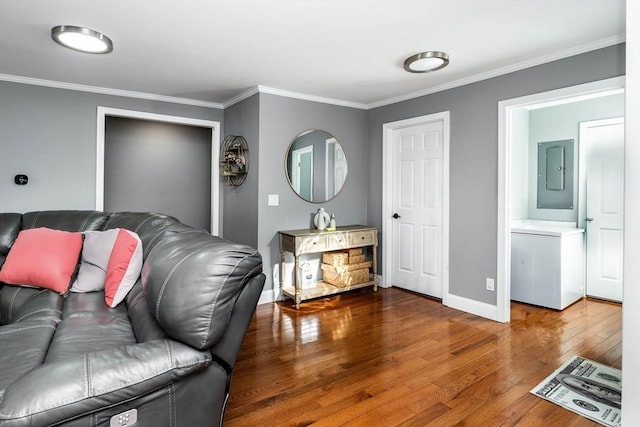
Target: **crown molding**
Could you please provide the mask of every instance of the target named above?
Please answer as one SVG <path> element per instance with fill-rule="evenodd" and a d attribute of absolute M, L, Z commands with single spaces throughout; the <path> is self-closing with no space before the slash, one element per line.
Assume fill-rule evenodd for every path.
<path fill-rule="evenodd" d="M 539 65 L 606 47 L 625 42 L 625 34 L 619 34 L 614 36 L 553 53 L 492 70 L 449 82 L 419 91 L 367 104 L 367 109 L 372 109 L 412 99 L 480 81 Z"/>
<path fill-rule="evenodd" d="M 259 86 L 254 86 L 223 102 L 223 108 L 225 109 L 250 97 L 254 95 L 259 92 Z"/>
<path fill-rule="evenodd" d="M 0 81 L 5 81 L 79 91 L 173 103 L 220 109 L 225 109 L 258 93 L 265 93 L 290 98 L 358 109 L 368 110 L 416 98 L 484 80 L 546 63 L 625 42 L 625 34 L 614 36 L 535 58 L 449 82 L 422 90 L 382 100 L 367 104 L 300 93 L 261 85 L 257 85 L 221 103 L 138 92 L 62 82 L 4 74 L 0 74 Z"/>
<path fill-rule="evenodd" d="M 0 81 L 4 81 L 62 89 L 85 92 L 141 99 L 196 106 L 220 109 L 224 109 L 223 104 L 192 99 L 168 96 L 139 92 L 100 87 L 48 80 L 19 76 L 4 74 L 0 74 Z"/>
<path fill-rule="evenodd" d="M 368 105 L 366 104 L 337 99 L 318 96 L 285 90 L 264 86 L 258 85 L 259 92 L 285 97 L 309 101 L 353 108 L 368 110 Z"/>
<path fill-rule="evenodd" d="M 331 98 L 323 97 L 285 90 L 261 85 L 257 85 L 224 102 L 223 104 L 224 108 L 229 107 L 250 97 L 258 93 L 263 93 L 275 95 L 288 98 L 297 99 L 328 104 L 333 105 L 366 110 L 368 108 L 366 104 L 359 103 Z"/>

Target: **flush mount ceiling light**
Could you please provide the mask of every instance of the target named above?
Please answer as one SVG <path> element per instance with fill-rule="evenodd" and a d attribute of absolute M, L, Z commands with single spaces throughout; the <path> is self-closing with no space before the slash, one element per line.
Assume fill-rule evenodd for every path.
<path fill-rule="evenodd" d="M 426 73 L 435 71 L 446 67 L 449 63 L 449 58 L 446 53 L 438 51 L 428 51 L 413 55 L 406 59 L 404 63 L 404 69 L 409 72 L 414 73 Z"/>
<path fill-rule="evenodd" d="M 113 43 L 107 36 L 99 32 L 87 28 L 67 25 L 62 25 L 51 28 L 51 36 L 54 41 L 61 45 L 71 49 L 87 53 L 101 54 L 110 53 L 113 49 Z"/>

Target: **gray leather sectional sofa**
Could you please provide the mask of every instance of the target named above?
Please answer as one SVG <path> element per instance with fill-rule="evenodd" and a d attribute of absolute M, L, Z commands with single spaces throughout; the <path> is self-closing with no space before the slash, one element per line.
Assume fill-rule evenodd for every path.
<path fill-rule="evenodd" d="M 49 290 L 0 283 L 0 426 L 196 426 L 222 426 L 233 368 L 265 280 L 260 255 L 251 247 L 232 243 L 191 228 L 168 216 L 149 213 L 107 213 L 92 211 L 43 211 L 23 214 L 0 213 L 0 268 L 21 229 L 44 227 L 68 231 L 103 230 L 113 228 L 124 228 L 136 232 L 142 241 L 144 263 L 141 277 L 121 304 L 112 309 L 107 306 L 102 292 L 73 293 L 63 296 Z"/>

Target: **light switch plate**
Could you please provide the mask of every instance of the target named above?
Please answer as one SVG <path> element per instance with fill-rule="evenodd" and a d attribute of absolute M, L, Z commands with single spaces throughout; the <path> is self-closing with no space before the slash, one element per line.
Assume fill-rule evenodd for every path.
<path fill-rule="evenodd" d="M 277 194 L 269 194 L 268 197 L 268 206 L 279 206 L 279 195 Z"/>

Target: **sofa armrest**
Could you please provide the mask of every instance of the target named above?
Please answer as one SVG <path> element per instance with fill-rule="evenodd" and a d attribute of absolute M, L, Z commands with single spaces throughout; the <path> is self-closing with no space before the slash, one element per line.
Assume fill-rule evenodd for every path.
<path fill-rule="evenodd" d="M 205 369 L 211 363 L 211 355 L 169 339 L 161 339 L 103 352 L 89 353 L 59 362 L 44 364 L 30 371 L 17 381 L 7 387 L 0 403 L 0 426 L 45 426 L 82 416 L 108 406 L 112 406 L 146 394 L 189 374 Z"/>

